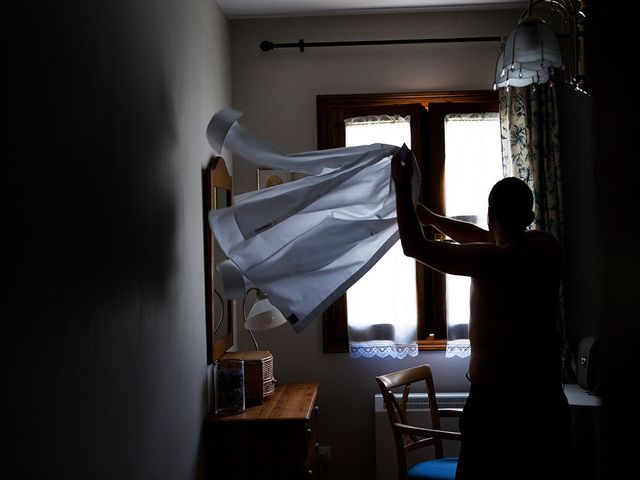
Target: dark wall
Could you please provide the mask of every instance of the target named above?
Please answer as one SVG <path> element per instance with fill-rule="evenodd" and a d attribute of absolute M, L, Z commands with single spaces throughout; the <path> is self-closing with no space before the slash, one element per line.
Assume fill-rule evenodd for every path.
<path fill-rule="evenodd" d="M 12 478 L 155 478 L 195 478 L 199 475 L 200 428 L 207 406 L 200 170 L 211 155 L 204 136 L 207 117 L 230 101 L 227 24 L 214 2 L 195 0 L 175 1 L 120 0 L 92 2 L 67 1 L 17 2 L 5 16 L 8 53 L 5 120 L 8 124 L 5 154 L 3 235 L 9 239 L 3 269 L 9 308 L 2 317 L 10 333 L 3 335 L 8 370 L 6 388 L 9 446 L 3 457 L 11 460 L 2 470 Z"/>
<path fill-rule="evenodd" d="M 175 229 L 175 188 L 169 183 L 170 165 L 167 158 L 177 139 L 176 115 L 170 97 L 161 51 L 151 45 L 157 26 L 142 22 L 134 27 L 135 18 L 128 18 L 127 11 L 116 4 L 107 9 L 87 8 L 67 2 L 30 12 L 16 21 L 12 42 L 16 46 L 9 97 L 12 104 L 11 140 L 15 145 L 10 156 L 12 197 L 11 210 L 17 217 L 12 233 L 19 244 L 14 286 L 55 304 L 76 302 L 86 296 L 77 293 L 89 291 L 103 302 L 131 288 L 127 281 L 138 274 L 154 294 L 163 294 L 170 271 Z"/>
<path fill-rule="evenodd" d="M 633 76 L 627 80 L 617 67 L 629 63 L 629 46 L 635 44 L 634 34 L 637 29 L 634 18 L 624 11 L 625 2 L 594 1 L 590 11 L 593 29 L 591 38 L 593 93 L 596 110 L 596 167 L 597 190 L 595 215 L 598 234 L 598 258 L 600 262 L 602 307 L 599 313 L 602 324 L 600 333 L 603 341 L 603 380 L 604 426 L 600 440 L 604 456 L 603 479 L 619 478 L 634 470 L 637 452 L 634 434 L 639 424 L 634 398 L 629 395 L 638 378 L 635 365 L 637 346 L 640 339 L 640 284 L 638 277 L 640 266 L 637 237 L 638 207 L 638 194 L 637 125 L 636 90 Z"/>

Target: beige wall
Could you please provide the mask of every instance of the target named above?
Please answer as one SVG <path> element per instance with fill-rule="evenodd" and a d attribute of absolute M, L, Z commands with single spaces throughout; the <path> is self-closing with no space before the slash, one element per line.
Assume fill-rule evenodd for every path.
<path fill-rule="evenodd" d="M 294 49 L 282 49 L 264 53 L 259 48 L 260 41 L 284 42 L 317 41 L 507 35 L 515 23 L 520 11 L 494 11 L 481 13 L 448 13 L 297 18 L 231 21 L 233 107 L 245 112 L 242 124 L 286 153 L 316 149 L 316 95 L 324 94 L 442 90 L 479 90 L 492 88 L 498 43 L 391 46 L 373 46 L 307 49 L 303 54 Z M 276 377 L 282 382 L 316 381 L 321 383 L 321 443 L 332 447 L 332 463 L 327 472 L 326 479 L 371 478 L 375 473 L 373 411 L 373 396 L 376 392 L 375 375 L 426 361 L 433 366 L 437 385 L 442 391 L 461 391 L 469 389 L 465 377 L 468 361 L 461 359 L 445 359 L 443 352 L 421 353 L 417 358 L 393 359 L 352 359 L 346 354 L 323 354 L 321 347 L 321 321 L 317 320 L 298 335 L 288 325 L 256 334 L 260 346 L 274 353 Z M 255 189 L 255 167 L 236 157 L 234 161 L 236 194 Z M 240 349 L 253 349 L 249 336 L 240 328 Z"/>

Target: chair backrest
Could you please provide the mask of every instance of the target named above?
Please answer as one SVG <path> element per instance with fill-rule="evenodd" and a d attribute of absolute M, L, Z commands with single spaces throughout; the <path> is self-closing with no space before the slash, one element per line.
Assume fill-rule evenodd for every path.
<path fill-rule="evenodd" d="M 442 439 L 434 436 L 428 437 L 419 437 L 402 432 L 398 424 L 408 425 L 407 412 L 407 406 L 410 392 L 413 385 L 421 382 L 425 383 L 429 406 L 429 412 L 431 419 L 431 429 L 441 430 L 440 416 L 436 396 L 436 392 L 431 369 L 428 364 L 421 365 L 375 377 L 384 400 L 385 406 L 390 422 L 395 442 L 400 478 L 406 478 L 407 466 L 407 453 L 424 447 L 434 447 L 435 458 L 443 458 L 443 446 Z M 396 393 L 401 393 L 400 400 L 396 397 Z"/>

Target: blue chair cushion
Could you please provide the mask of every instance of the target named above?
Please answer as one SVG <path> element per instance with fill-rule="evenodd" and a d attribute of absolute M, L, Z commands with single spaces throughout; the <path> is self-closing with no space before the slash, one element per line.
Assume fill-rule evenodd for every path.
<path fill-rule="evenodd" d="M 408 471 L 408 478 L 411 479 L 449 480 L 455 479 L 458 457 L 448 457 L 445 458 L 422 462 L 411 467 Z"/>

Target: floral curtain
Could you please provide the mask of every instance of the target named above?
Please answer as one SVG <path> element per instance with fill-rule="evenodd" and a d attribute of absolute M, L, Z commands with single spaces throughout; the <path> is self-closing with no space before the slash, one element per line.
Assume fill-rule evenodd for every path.
<path fill-rule="evenodd" d="M 550 82 L 546 84 L 526 87 L 508 87 L 499 90 L 500 115 L 504 177 L 512 176 L 522 179 L 530 186 L 534 194 L 534 210 L 535 216 L 532 227 L 550 232 L 563 244 L 563 216 L 562 185 L 557 88 Z M 563 343 L 565 338 L 565 330 L 563 296 L 561 291 L 558 327 Z"/>

